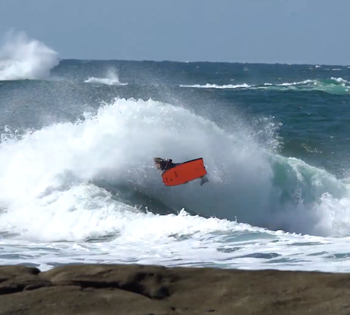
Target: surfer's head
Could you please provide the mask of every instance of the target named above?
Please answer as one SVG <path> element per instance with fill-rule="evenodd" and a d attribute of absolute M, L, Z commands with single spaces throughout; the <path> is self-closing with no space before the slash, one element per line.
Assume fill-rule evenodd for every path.
<path fill-rule="evenodd" d="M 159 157 L 155 157 L 154 160 L 155 164 L 158 170 L 159 168 L 160 170 L 161 165 L 161 161 L 164 160 Z"/>
<path fill-rule="evenodd" d="M 175 166 L 175 165 L 176 164 L 172 163 L 172 159 L 164 159 L 157 157 L 153 159 L 157 168 L 158 169 L 165 170 Z"/>
<path fill-rule="evenodd" d="M 163 159 L 159 157 L 155 157 L 154 160 L 155 163 L 160 163 Z"/>

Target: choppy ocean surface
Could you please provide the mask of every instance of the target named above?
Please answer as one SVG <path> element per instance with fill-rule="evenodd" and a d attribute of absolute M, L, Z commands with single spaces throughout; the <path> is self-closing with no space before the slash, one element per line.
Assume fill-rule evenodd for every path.
<path fill-rule="evenodd" d="M 27 264 L 45 270 L 61 264 L 74 263 L 127 263 L 249 269 L 310 270 L 342 272 L 350 270 L 350 110 L 350 66 L 181 62 L 60 60 L 58 53 L 41 43 L 22 35 L 13 35 L 0 49 L 0 264 Z M 209 182 L 202 187 L 197 180 L 178 187 L 165 187 L 152 161 L 155 156 L 170 158 L 177 162 L 203 157 L 208 173 Z"/>

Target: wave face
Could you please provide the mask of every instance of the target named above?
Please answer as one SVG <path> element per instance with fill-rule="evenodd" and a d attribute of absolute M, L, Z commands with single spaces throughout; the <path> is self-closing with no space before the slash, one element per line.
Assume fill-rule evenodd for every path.
<path fill-rule="evenodd" d="M 45 79 L 49 77 L 51 69 L 58 65 L 58 54 L 53 50 L 49 48 L 44 44 L 36 40 L 30 38 L 23 32 L 16 33 L 12 31 L 5 36 L 5 42 L 0 51 L 0 80 L 18 80 L 31 79 L 29 80 Z"/>

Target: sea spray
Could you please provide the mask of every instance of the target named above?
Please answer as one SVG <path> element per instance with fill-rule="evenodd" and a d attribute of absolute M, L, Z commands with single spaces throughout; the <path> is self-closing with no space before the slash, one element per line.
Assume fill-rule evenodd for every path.
<path fill-rule="evenodd" d="M 50 74 L 51 69 L 59 64 L 58 54 L 53 50 L 41 42 L 37 40 L 29 38 L 24 32 L 17 32 L 11 31 L 6 34 L 4 43 L 0 50 L 0 80 L 18 80 L 29 79 L 33 80 L 38 79 L 46 79 Z"/>

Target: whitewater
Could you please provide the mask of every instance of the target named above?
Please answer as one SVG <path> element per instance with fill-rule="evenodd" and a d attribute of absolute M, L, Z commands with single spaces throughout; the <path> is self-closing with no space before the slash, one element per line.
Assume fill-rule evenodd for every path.
<path fill-rule="evenodd" d="M 232 84 L 235 70 L 225 78 L 222 71 L 231 65 L 219 65 L 210 77 L 206 68 L 201 76 L 177 77 L 182 66 L 191 74 L 192 64 L 134 62 L 106 64 L 101 62 L 60 61 L 56 52 L 42 43 L 24 36 L 12 34 L 1 51 L 0 84 L 1 137 L 0 148 L 0 264 L 25 264 L 45 270 L 61 264 L 84 263 L 115 263 L 250 269 L 313 270 L 342 272 L 349 270 L 349 221 L 350 189 L 345 162 L 341 163 L 345 150 L 338 153 L 342 142 L 334 143 L 346 130 L 334 129 L 334 118 L 330 117 L 326 127 L 320 132 L 317 103 L 347 104 L 349 75 L 342 68 L 335 79 L 334 74 L 313 78 L 292 77 L 287 67 L 282 83 L 277 81 L 274 73 L 259 83 L 250 65 L 236 65 L 250 76 Z M 174 187 L 165 187 L 152 161 L 156 155 L 178 162 L 203 157 L 210 181 L 201 187 L 197 181 Z M 290 108 L 296 101 L 301 111 L 296 118 Z M 309 71 L 333 72 L 317 66 Z M 230 105 L 243 100 L 247 103 L 242 107 Z M 321 82 L 323 90 L 308 88 Z M 274 95 L 268 106 L 265 98 Z M 273 89 L 257 89 L 271 84 Z M 285 90 L 286 86 L 305 87 Z M 270 107 L 276 100 L 280 102 L 277 107 Z M 322 106 L 323 120 L 326 115 Z"/>

